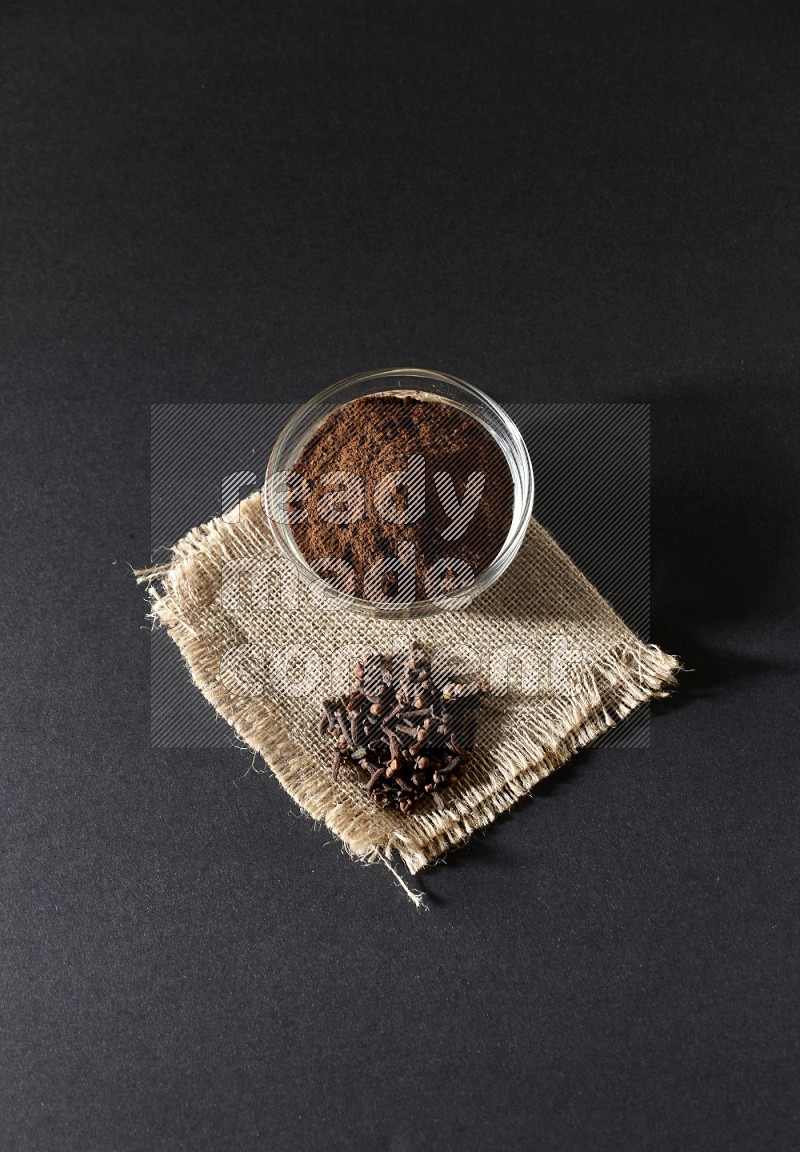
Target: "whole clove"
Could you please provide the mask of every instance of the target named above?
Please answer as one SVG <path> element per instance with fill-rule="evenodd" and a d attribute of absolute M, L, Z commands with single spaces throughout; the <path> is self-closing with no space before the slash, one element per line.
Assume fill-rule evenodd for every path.
<path fill-rule="evenodd" d="M 431 796 L 438 811 L 447 808 L 443 792 L 454 785 L 464 769 L 466 750 L 473 740 L 478 704 L 489 688 L 485 681 L 469 685 L 459 683 L 451 673 L 432 675 L 430 659 L 417 647 L 406 657 L 372 654 L 355 667 L 355 682 L 348 696 L 324 700 L 319 730 L 322 735 L 330 734 L 336 742 L 331 775 L 335 782 L 345 761 L 357 768 L 368 795 L 381 807 L 409 814 L 421 802 Z"/>

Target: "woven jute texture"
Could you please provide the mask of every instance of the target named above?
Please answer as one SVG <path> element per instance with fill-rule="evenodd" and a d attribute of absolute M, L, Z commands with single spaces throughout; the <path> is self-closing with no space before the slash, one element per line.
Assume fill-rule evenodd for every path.
<path fill-rule="evenodd" d="M 676 659 L 637 638 L 540 525 L 532 520 L 521 551 L 500 581 L 465 609 L 414 621 L 374 620 L 329 608 L 300 584 L 276 549 L 258 492 L 242 502 L 233 514 L 196 528 L 179 541 L 166 564 L 136 574 L 148 587 L 154 621 L 166 629 L 181 651 L 195 684 L 241 738 L 268 764 L 290 796 L 317 821 L 322 822 L 362 861 L 388 861 L 396 852 L 413 874 L 487 824 L 576 752 L 647 699 L 665 693 L 679 665 Z M 355 768 L 343 768 L 336 784 L 330 776 L 331 740 L 317 733 L 321 698 L 346 689 L 353 662 L 368 652 L 396 653 L 414 643 L 468 674 L 489 678 L 493 691 L 482 711 L 468 771 L 448 793 L 444 812 L 427 801 L 407 817 L 377 808 L 365 793 Z"/>

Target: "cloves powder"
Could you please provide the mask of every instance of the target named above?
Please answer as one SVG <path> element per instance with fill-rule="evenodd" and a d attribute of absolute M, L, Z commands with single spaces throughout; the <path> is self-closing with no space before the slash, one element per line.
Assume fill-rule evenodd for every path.
<path fill-rule="evenodd" d="M 297 485 L 287 506 L 293 511 L 291 529 L 300 552 L 326 580 L 349 593 L 369 599 L 423 599 L 465 587 L 493 561 L 506 540 L 512 521 L 514 491 L 511 473 L 502 450 L 491 434 L 468 413 L 447 403 L 406 394 L 378 394 L 361 397 L 334 410 L 309 437 L 292 468 Z M 408 592 L 408 577 L 415 579 L 413 595 Z"/>

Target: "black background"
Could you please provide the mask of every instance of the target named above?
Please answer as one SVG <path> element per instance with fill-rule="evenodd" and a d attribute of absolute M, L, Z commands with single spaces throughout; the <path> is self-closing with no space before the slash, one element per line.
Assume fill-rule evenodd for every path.
<path fill-rule="evenodd" d="M 345 2 L 44 4 L 7 2 L 2 14 L 3 144 L 2 458 L 5 476 L 2 756 L 4 791 L 3 1148 L 61 1152 L 253 1149 L 792 1149 L 798 1142 L 797 921 L 797 415 L 800 193 L 798 19 L 791 4 Z M 425 880 L 432 910 L 416 913 L 383 870 L 357 867 L 238 751 L 153 751 L 149 736 L 149 637 L 129 566 L 149 559 L 149 404 L 167 401 L 296 401 L 348 372 L 403 362 L 450 370 L 504 400 L 651 402 L 653 437 L 653 637 L 695 670 L 654 717 L 651 748 L 588 752 Z"/>

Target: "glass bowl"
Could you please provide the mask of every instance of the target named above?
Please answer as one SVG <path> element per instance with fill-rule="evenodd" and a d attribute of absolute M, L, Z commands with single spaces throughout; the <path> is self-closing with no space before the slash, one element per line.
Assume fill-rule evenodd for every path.
<path fill-rule="evenodd" d="M 375 618 L 412 619 L 462 608 L 494 584 L 509 566 L 520 548 L 531 516 L 534 491 L 533 471 L 527 448 L 518 428 L 499 405 L 479 389 L 451 375 L 419 368 L 398 368 L 352 375 L 320 391 L 293 414 L 277 438 L 268 463 L 263 493 L 265 509 L 277 546 L 299 576 L 321 599 L 326 608 L 339 609 Z M 337 408 L 361 397 L 387 394 L 406 395 L 447 404 L 469 415 L 488 431 L 502 451 L 511 474 L 513 485 L 513 503 L 511 524 L 504 543 L 491 563 L 476 576 L 470 587 L 440 594 L 435 598 L 395 604 L 367 599 L 344 593 L 319 575 L 299 550 L 286 517 L 276 516 L 270 496 L 282 473 L 290 473 L 309 437 Z"/>

